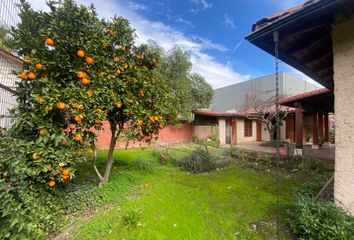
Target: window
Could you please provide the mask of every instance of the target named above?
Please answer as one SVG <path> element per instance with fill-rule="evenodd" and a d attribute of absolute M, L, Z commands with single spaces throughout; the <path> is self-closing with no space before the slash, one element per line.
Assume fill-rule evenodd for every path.
<path fill-rule="evenodd" d="M 252 120 L 245 119 L 244 122 L 244 137 L 252 137 Z"/>

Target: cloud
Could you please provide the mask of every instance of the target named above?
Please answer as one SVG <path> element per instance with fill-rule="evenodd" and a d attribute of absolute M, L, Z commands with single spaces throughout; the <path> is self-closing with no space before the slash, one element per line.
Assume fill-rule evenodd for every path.
<path fill-rule="evenodd" d="M 168 19 L 175 22 L 176 23 L 180 23 L 188 26 L 192 28 L 194 27 L 194 24 L 191 22 L 183 18 L 179 15 L 172 15 L 168 14 L 166 15 L 167 19 Z"/>
<path fill-rule="evenodd" d="M 148 7 L 145 5 L 131 1 L 128 1 L 128 7 L 129 9 L 137 11 L 142 10 L 148 10 Z"/>
<path fill-rule="evenodd" d="M 192 8 L 188 10 L 188 11 L 192 13 L 197 14 L 201 11 L 205 10 L 212 7 L 212 4 L 207 2 L 206 0 L 191 0 L 189 1 L 193 3 L 197 6 L 194 8 Z"/>
<path fill-rule="evenodd" d="M 226 13 L 225 12 L 222 22 L 225 26 L 231 29 L 235 29 L 236 27 L 235 22 L 234 24 L 234 19 L 231 17 Z"/>
<path fill-rule="evenodd" d="M 217 50 L 223 52 L 227 51 L 228 49 L 224 46 L 220 44 L 214 43 L 210 40 L 206 38 L 201 37 L 196 35 L 192 35 L 191 38 L 192 40 L 196 41 L 201 44 L 202 48 L 205 49 L 210 49 Z"/>
<path fill-rule="evenodd" d="M 206 38 L 198 36 L 187 36 L 174 28 L 161 22 L 151 21 L 143 17 L 136 12 L 132 10 L 115 0 L 108 0 L 104 1 L 96 0 L 77 0 L 78 3 L 88 5 L 92 3 L 94 4 L 100 17 L 109 18 L 115 14 L 127 18 L 135 29 L 138 36 L 137 43 L 144 43 L 151 39 L 155 41 L 167 51 L 171 49 L 177 45 L 186 51 L 190 53 L 193 66 L 192 71 L 196 72 L 203 76 L 207 82 L 211 84 L 213 88 L 216 88 L 243 81 L 248 79 L 249 76 L 241 74 L 235 71 L 228 65 L 217 61 L 214 57 L 204 52 L 207 50 L 214 50 L 223 52 L 227 51 L 227 48 L 219 44 L 213 42 Z M 43 8 L 43 4 L 45 0 L 28 0 L 36 9 Z"/>

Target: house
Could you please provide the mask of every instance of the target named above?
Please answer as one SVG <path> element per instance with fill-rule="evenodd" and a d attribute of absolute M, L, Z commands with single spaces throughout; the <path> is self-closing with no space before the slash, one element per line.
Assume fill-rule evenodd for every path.
<path fill-rule="evenodd" d="M 271 74 L 265 76 L 220 88 L 214 90 L 214 94 L 211 102 L 210 109 L 214 111 L 232 111 L 239 110 L 243 108 L 247 105 L 247 101 L 251 101 L 252 96 L 256 95 L 264 100 L 267 100 L 275 95 L 275 75 Z M 319 89 L 320 87 L 300 79 L 293 75 L 289 73 L 285 72 L 280 72 L 279 76 L 280 96 L 286 97 L 296 95 L 308 91 Z"/>
<path fill-rule="evenodd" d="M 336 128 L 335 133 L 335 163 L 334 194 L 335 202 L 354 214 L 354 111 L 352 111 L 354 103 L 354 0 L 310 0 L 301 5 L 262 19 L 255 23 L 252 28 L 252 33 L 245 38 L 252 43 L 270 54 L 275 55 L 274 48 L 278 45 L 279 58 L 285 62 L 309 76 L 321 84 L 334 94 L 334 107 Z M 296 121 L 303 122 L 303 105 L 299 100 L 296 104 Z M 328 105 L 328 100 L 321 102 L 313 100 L 307 103 L 315 109 L 319 104 Z M 301 128 L 297 128 L 296 138 L 301 139 Z"/>
<path fill-rule="evenodd" d="M 297 153 L 302 151 L 304 143 L 312 146 L 312 149 L 318 149 L 319 146 L 329 143 L 329 115 L 334 112 L 334 93 L 325 88 L 307 92 L 294 96 L 280 99 L 279 103 L 286 106 L 295 108 L 299 111 L 291 118 L 287 119 L 286 126 L 286 134 L 291 143 L 296 143 Z M 301 110 L 297 106 L 301 106 Z"/>
<path fill-rule="evenodd" d="M 270 136 L 265 124 L 261 123 L 257 120 L 249 119 L 247 114 L 244 112 L 222 112 L 207 110 L 198 110 L 194 111 L 193 136 L 201 140 L 214 139 L 219 141 L 220 145 L 234 145 L 266 141 L 270 141 Z M 280 137 L 282 141 L 286 141 L 286 125 L 287 119 L 292 117 L 291 114 L 282 121 L 280 128 Z"/>
<path fill-rule="evenodd" d="M 13 108 L 16 103 L 15 90 L 16 82 L 19 78 L 12 73 L 12 71 L 20 71 L 23 67 L 23 62 L 20 58 L 0 49 L 0 116 L 6 116 L 4 117 L 0 117 L 0 128 L 7 128 L 11 126 L 10 118 L 5 117 L 9 114 L 9 109 Z"/>

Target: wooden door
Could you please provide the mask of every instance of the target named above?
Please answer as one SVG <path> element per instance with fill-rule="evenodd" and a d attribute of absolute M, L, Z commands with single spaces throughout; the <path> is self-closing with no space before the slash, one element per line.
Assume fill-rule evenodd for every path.
<path fill-rule="evenodd" d="M 237 119 L 231 119 L 231 145 L 237 145 Z"/>
<path fill-rule="evenodd" d="M 285 122 L 286 132 L 286 139 L 289 139 L 291 143 L 294 143 L 295 141 L 295 119 L 294 115 L 288 115 Z"/>
<path fill-rule="evenodd" d="M 256 141 L 262 141 L 262 127 L 261 123 L 257 122 L 257 128 Z"/>

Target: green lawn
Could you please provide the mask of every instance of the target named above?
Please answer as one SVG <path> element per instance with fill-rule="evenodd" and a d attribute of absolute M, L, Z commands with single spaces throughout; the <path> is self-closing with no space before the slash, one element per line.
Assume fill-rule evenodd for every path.
<path fill-rule="evenodd" d="M 116 152 L 116 160 L 108 186 L 102 192 L 106 199 L 103 207 L 89 217 L 83 217 L 76 223 L 75 230 L 71 233 L 72 239 L 123 239 L 127 240 L 148 239 L 194 239 L 273 239 L 275 232 L 275 176 L 273 172 L 258 172 L 234 166 L 219 170 L 209 174 L 190 174 L 173 167 L 158 167 L 156 152 L 150 149 L 136 150 L 120 150 Z M 281 212 L 285 213 L 285 206 L 291 199 L 293 187 L 299 183 L 291 177 L 282 177 L 281 186 L 283 208 Z M 124 216 L 128 213 L 133 211 L 142 213 L 139 222 L 136 226 L 124 225 Z M 291 239 L 287 236 L 284 224 L 286 215 L 281 215 L 283 239 Z M 171 150 L 171 154 L 175 156 L 185 154 L 177 150 Z M 101 151 L 99 155 L 99 164 L 107 152 Z M 148 164 L 137 164 L 136 158 L 148 162 Z M 91 171 L 87 164 L 82 168 Z M 121 180 L 130 178 L 131 181 Z M 143 187 L 145 182 L 148 186 Z"/>

